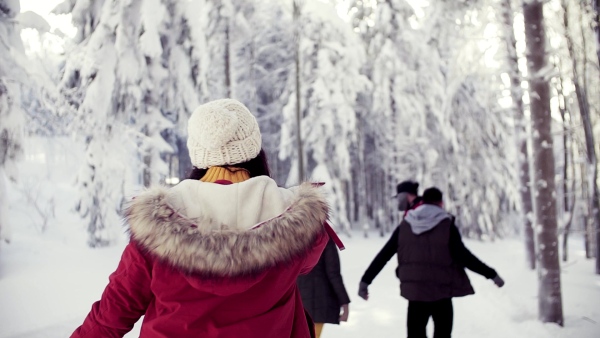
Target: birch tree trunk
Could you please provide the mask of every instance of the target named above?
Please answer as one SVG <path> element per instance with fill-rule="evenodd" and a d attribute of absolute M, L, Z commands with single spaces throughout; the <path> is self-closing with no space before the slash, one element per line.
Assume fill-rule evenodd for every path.
<path fill-rule="evenodd" d="M 543 74 L 547 66 L 546 43 L 542 0 L 530 0 L 523 3 L 530 95 L 530 107 L 533 124 L 534 174 L 536 185 L 535 201 L 536 205 L 536 228 L 538 243 L 538 276 L 539 280 L 538 303 L 540 320 L 544 322 L 553 322 L 563 326 L 562 303 L 558 249 L 556 196 L 555 191 L 555 162 L 553 152 L 553 142 L 551 130 L 550 92 L 548 79 Z"/>
<path fill-rule="evenodd" d="M 521 87 L 521 78 L 518 67 L 518 58 L 516 48 L 516 40 L 513 26 L 514 24 L 514 18 L 511 0 L 503 0 L 501 5 L 502 7 L 502 16 L 505 27 L 505 40 L 507 47 L 509 73 L 511 81 L 511 95 L 513 103 L 513 112 L 515 124 L 515 135 L 517 143 L 517 147 L 520 151 L 519 162 L 520 194 L 522 210 L 522 221 L 524 234 L 527 266 L 531 269 L 535 269 L 535 241 L 532 220 L 534 216 L 531 189 L 531 184 L 528 149 L 527 144 L 528 137 L 526 125 L 528 122 L 524 114 L 523 95 L 523 91 Z"/>

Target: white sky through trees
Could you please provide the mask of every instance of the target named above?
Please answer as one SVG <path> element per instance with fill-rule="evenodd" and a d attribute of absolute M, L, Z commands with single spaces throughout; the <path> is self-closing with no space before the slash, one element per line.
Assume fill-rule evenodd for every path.
<path fill-rule="evenodd" d="M 21 12 L 32 11 L 40 15 L 45 19 L 46 19 L 52 28 L 52 30 L 59 29 L 68 36 L 73 36 L 75 29 L 71 23 L 70 15 L 55 15 L 50 13 L 57 5 L 64 1 L 62 0 L 21 0 Z"/>

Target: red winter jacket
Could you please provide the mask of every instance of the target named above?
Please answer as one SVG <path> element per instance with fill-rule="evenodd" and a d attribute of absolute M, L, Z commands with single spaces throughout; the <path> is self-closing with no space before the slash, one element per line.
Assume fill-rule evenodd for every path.
<path fill-rule="evenodd" d="M 117 269 L 112 275 L 100 301 L 96 302 L 84 322 L 70 337 L 121 337 L 130 331 L 140 317 L 144 316 L 140 337 L 266 338 L 309 338 L 310 333 L 296 282 L 298 275 L 309 272 L 319 259 L 328 239 L 323 226 L 328 214 L 328 206 L 316 187 L 306 183 L 293 192 L 276 187 L 275 182 L 266 177 L 257 177 L 241 183 L 222 185 L 186 180 L 170 190 L 160 189 L 149 191 L 135 198 L 125 212 L 131 233 L 131 242 L 126 248 Z"/>

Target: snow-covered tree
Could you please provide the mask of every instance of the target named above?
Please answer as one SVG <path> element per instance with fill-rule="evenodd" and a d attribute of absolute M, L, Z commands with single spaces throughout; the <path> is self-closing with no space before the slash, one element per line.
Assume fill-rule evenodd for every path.
<path fill-rule="evenodd" d="M 435 166 L 441 169 L 435 177 L 440 178 L 448 174 L 439 184 L 446 187 L 448 194 L 447 203 L 449 208 L 456 213 L 463 232 L 477 236 L 486 235 L 492 238 L 515 232 L 514 217 L 519 198 L 519 187 L 517 171 L 517 150 L 513 141 L 514 119 L 500 104 L 503 87 L 500 77 L 496 75 L 499 70 L 498 61 L 493 56 L 502 41 L 502 36 L 485 37 L 494 27 L 491 8 L 482 5 L 482 9 L 471 7 L 453 14 L 451 9 L 438 9 L 438 26 L 444 33 L 437 36 L 439 53 L 446 85 L 445 94 L 439 94 L 446 102 L 433 111 L 446 111 L 436 116 L 443 142 L 437 146 L 440 161 Z"/>
<path fill-rule="evenodd" d="M 306 2 L 302 8 L 301 25 L 300 55 L 301 103 L 302 142 L 307 161 L 306 166 L 308 177 L 326 182 L 325 189 L 331 193 L 334 223 L 342 229 L 349 229 L 347 202 L 348 191 L 351 177 L 351 156 L 350 151 L 357 140 L 355 107 L 358 93 L 367 89 L 368 81 L 359 71 L 364 61 L 364 51 L 359 39 L 353 32 L 351 26 L 342 20 L 336 18 L 335 9 L 316 2 Z M 297 158 L 296 145 L 296 92 L 291 90 L 288 102 L 284 109 L 284 130 L 280 151 L 280 158 Z M 290 175 L 289 182 L 297 181 L 297 172 Z"/>
<path fill-rule="evenodd" d="M 78 175 L 77 182 L 81 189 L 81 199 L 76 208 L 88 222 L 89 242 L 91 246 L 105 245 L 117 236 L 118 215 L 125 194 L 134 186 L 158 183 L 170 172 L 164 158 L 172 155 L 182 143 L 177 141 L 191 111 L 198 105 L 205 86 L 206 56 L 204 50 L 206 46 L 205 32 L 208 8 L 202 0 L 181 2 L 152 0 L 102 1 L 67 0 L 55 9 L 55 13 L 71 13 L 78 32 L 75 48 L 69 54 L 61 81 L 62 91 L 76 110 L 78 121 L 77 130 L 86 143 L 86 161 Z"/>
<path fill-rule="evenodd" d="M 288 98 L 288 80 L 292 77 L 293 43 L 291 20 L 291 3 L 263 0 L 244 1 L 233 0 L 225 2 L 214 1 L 210 11 L 207 35 L 207 40 L 210 57 L 207 75 L 208 99 L 216 99 L 228 96 L 244 102 L 257 118 L 263 135 L 263 146 L 268 158 L 273 178 L 281 184 L 285 184 L 289 170 L 289 160 L 279 160 L 278 153 L 282 120 L 282 109 Z"/>
<path fill-rule="evenodd" d="M 598 155 L 596 141 L 600 135 L 598 115 L 600 104 L 600 95 L 597 95 L 600 87 L 600 72 L 595 41 L 596 37 L 593 30 L 597 17 L 590 1 L 557 0 L 548 3 L 545 7 L 546 30 L 550 41 L 548 58 L 552 66 L 546 74 L 553 85 L 551 89 L 553 113 L 560 114 L 563 121 L 562 125 L 560 145 L 556 147 L 558 179 L 557 203 L 559 212 L 559 233 L 563 234 L 563 245 L 566 245 L 569 227 L 573 226 L 576 231 L 583 231 L 585 243 L 586 257 L 590 258 L 596 256 L 598 229 L 600 223 L 598 183 Z"/>
<path fill-rule="evenodd" d="M 488 10 L 478 10 L 474 3 L 442 1 L 423 9 L 423 18 L 417 17 L 412 7 L 404 0 L 378 2 L 372 9 L 363 9 L 367 2 L 358 2 L 363 8 L 350 11 L 363 15 L 357 26 L 368 46 L 367 64 L 364 70 L 372 82 L 372 92 L 363 119 L 368 130 L 365 139 L 373 144 L 373 153 L 379 154 L 376 168 L 385 174 L 386 180 L 378 192 L 386 190 L 380 204 L 388 203 L 385 213 L 395 215 L 395 205 L 389 202 L 396 182 L 410 178 L 419 180 L 423 187 L 436 185 L 446 192 L 447 207 L 457 215 L 464 232 L 476 235 L 503 235 L 511 226 L 506 216 L 512 214 L 515 208 L 516 188 L 514 170 L 510 169 L 512 147 L 498 147 L 511 132 L 510 121 L 505 118 L 497 99 L 501 90 L 499 78 L 494 78 L 485 62 L 485 47 L 480 45 L 488 20 Z M 392 226 L 397 223 L 392 216 L 387 225 Z"/>
<path fill-rule="evenodd" d="M 396 224 L 396 205 L 390 197 L 394 194 L 395 184 L 400 180 L 418 177 L 417 168 L 420 168 L 414 160 L 418 160 L 418 155 L 404 162 L 414 165 L 414 170 L 402 171 L 399 167 L 402 142 L 409 140 L 421 129 L 422 105 L 414 99 L 415 85 L 418 71 L 415 57 L 422 57 L 413 52 L 421 44 L 418 35 L 410 25 L 410 21 L 415 15 L 412 7 L 405 0 L 376 2 L 370 1 L 357 1 L 351 3 L 350 10 L 355 28 L 359 33 L 366 47 L 366 61 L 361 70 L 372 84 L 369 94 L 361 96 L 359 102 L 360 106 L 358 118 L 360 129 L 358 148 L 362 150 L 359 155 L 361 159 L 354 162 L 354 166 L 362 169 L 361 175 L 366 175 L 364 181 L 355 180 L 355 189 L 359 190 L 359 184 L 364 185 L 366 212 L 383 234 Z M 401 125 L 413 127 L 407 135 L 400 130 Z M 365 218 L 358 214 L 358 219 Z M 362 200 L 354 203 L 361 204 Z"/>
<path fill-rule="evenodd" d="M 583 128 L 583 138 L 585 141 L 585 159 L 588 164 L 587 169 L 588 174 L 589 196 L 587 197 L 590 222 L 590 228 L 594 229 L 597 235 L 600 229 L 600 193 L 598 185 L 598 161 L 595 146 L 595 137 L 593 129 L 592 108 L 589 97 L 590 88 L 588 86 L 588 78 L 589 74 L 587 70 L 588 58 L 589 53 L 586 49 L 586 33 L 592 33 L 581 27 L 581 21 L 585 22 L 582 5 L 583 4 L 566 0 L 562 0 L 561 4 L 563 12 L 564 39 L 568 55 L 571 61 L 571 66 L 572 75 L 571 80 L 573 84 L 578 104 L 578 109 Z M 600 260 L 599 258 L 596 270 L 600 275 Z M 575 20 L 573 18 L 572 12 L 578 12 L 579 17 L 575 16 Z M 599 251 L 596 251 L 596 257 L 598 257 Z M 596 248 L 600 247 L 596 242 Z M 574 21 L 576 26 L 572 27 Z M 595 239 L 600 238 L 596 235 Z M 581 33 L 580 37 L 577 33 Z M 595 233 L 592 229 L 591 233 Z"/>
<path fill-rule="evenodd" d="M 247 19 L 247 26 L 244 33 L 236 36 L 235 44 L 236 48 L 234 64 L 235 69 L 235 93 L 238 99 L 245 103 L 257 117 L 263 136 L 263 147 L 267 153 L 273 178 L 282 185 L 287 181 L 290 169 L 290 159 L 279 159 L 279 153 L 283 121 L 283 109 L 288 100 L 294 75 L 294 48 L 292 24 L 291 5 L 284 2 L 276 2 L 265 0 L 244 2 L 243 14 Z"/>
<path fill-rule="evenodd" d="M 509 86 L 511 95 L 512 107 L 515 123 L 515 138 L 519 152 L 518 158 L 520 187 L 519 188 L 520 194 L 521 218 L 523 225 L 523 231 L 525 240 L 526 256 L 527 263 L 530 269 L 535 269 L 535 238 L 532 223 L 534 215 L 531 188 L 530 165 L 529 167 L 530 158 L 528 147 L 528 129 L 527 127 L 528 119 L 525 114 L 525 109 L 523 101 L 522 77 L 519 70 L 519 61 L 517 51 L 514 24 L 515 26 L 514 14 L 512 0 L 502 0 L 499 6 L 498 14 L 499 24 L 502 28 L 503 36 L 506 48 L 506 67 L 510 80 Z"/>
<path fill-rule="evenodd" d="M 0 240 L 8 240 L 8 209 L 6 199 L 8 179 L 14 180 L 16 176 L 15 164 L 22 155 L 23 151 L 22 137 L 25 120 L 25 116 L 21 106 L 21 94 L 23 85 L 28 82 L 26 73 L 19 61 L 24 58 L 24 51 L 16 18 L 20 10 L 20 2 L 16 0 L 0 0 Z"/>

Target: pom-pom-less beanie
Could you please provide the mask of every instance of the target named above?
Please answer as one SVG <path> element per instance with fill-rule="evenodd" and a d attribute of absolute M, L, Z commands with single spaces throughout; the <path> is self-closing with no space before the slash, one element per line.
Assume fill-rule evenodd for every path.
<path fill-rule="evenodd" d="M 192 164 L 197 168 L 202 169 L 215 166 L 232 165 L 245 162 L 256 157 L 259 153 L 261 148 L 261 136 L 258 124 L 255 118 L 244 104 L 234 99 L 221 99 L 206 103 L 198 107 L 192 114 L 188 122 L 188 137 L 187 144 Z"/>

